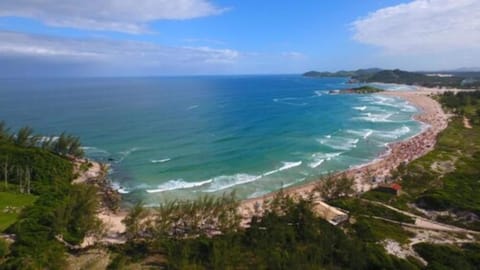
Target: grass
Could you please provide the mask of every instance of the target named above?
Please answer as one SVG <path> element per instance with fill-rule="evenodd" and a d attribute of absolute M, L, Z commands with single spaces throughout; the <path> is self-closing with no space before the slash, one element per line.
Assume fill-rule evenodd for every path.
<path fill-rule="evenodd" d="M 36 196 L 30 195 L 21 194 L 9 192 L 0 192 L 0 232 L 2 232 L 7 228 L 13 224 L 14 224 L 18 217 L 22 209 L 26 206 L 32 205 L 36 201 Z"/>

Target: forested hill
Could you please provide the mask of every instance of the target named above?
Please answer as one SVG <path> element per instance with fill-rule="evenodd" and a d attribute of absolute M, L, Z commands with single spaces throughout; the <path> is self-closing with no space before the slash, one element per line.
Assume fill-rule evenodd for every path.
<path fill-rule="evenodd" d="M 304 73 L 303 76 L 316 78 L 321 77 L 346 77 L 350 78 L 352 82 L 369 83 L 373 82 L 418 85 L 429 87 L 446 87 L 469 88 L 480 88 L 480 72 L 458 73 L 450 73 L 432 74 L 425 72 L 410 72 L 397 69 L 393 70 L 383 70 L 374 68 L 372 69 L 361 69 L 354 71 L 323 72 L 311 71 Z"/>

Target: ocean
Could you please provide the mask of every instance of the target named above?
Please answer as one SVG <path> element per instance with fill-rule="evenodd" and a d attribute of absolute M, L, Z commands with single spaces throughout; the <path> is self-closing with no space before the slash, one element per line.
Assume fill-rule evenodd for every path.
<path fill-rule="evenodd" d="M 296 75 L 277 75 L 273 76 L 220 76 L 120 78 L 22 79 L 0 79 L 0 118 L 14 129 L 28 124 L 39 134 L 53 136 L 64 131 L 81 137 L 87 157 L 112 164 L 110 176 L 115 187 L 130 201 L 141 200 L 148 204 L 157 204 L 165 200 L 194 198 L 205 195 L 219 195 L 234 191 L 239 198 L 257 197 L 275 190 L 315 180 L 323 174 L 339 171 L 370 162 L 386 149 L 387 143 L 408 138 L 421 131 L 422 125 L 411 118 L 418 110 L 404 100 L 378 95 L 331 95 L 328 91 L 353 87 L 343 78 L 307 78 Z M 409 87 L 380 85 L 393 91 L 401 91 Z"/>

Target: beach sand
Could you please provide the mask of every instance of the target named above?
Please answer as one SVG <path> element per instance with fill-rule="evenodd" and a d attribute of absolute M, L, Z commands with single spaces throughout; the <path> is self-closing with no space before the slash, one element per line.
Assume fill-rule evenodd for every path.
<path fill-rule="evenodd" d="M 383 179 L 390 174 L 390 172 L 404 162 L 408 163 L 426 154 L 434 148 L 438 134 L 447 127 L 449 116 L 444 113 L 440 104 L 430 96 L 440 94 L 446 91 L 461 91 L 456 89 L 440 89 L 419 87 L 414 91 L 393 91 L 383 92 L 378 95 L 383 95 L 402 98 L 418 108 L 420 112 L 413 117 L 424 124 L 424 128 L 421 133 L 406 140 L 389 144 L 386 151 L 380 155 L 373 161 L 362 166 L 350 169 L 337 175 L 345 174 L 348 177 L 354 179 L 356 193 L 363 193 L 375 187 L 378 183 L 377 179 Z M 270 200 L 275 196 L 276 191 L 258 198 L 254 198 L 242 201 L 240 205 L 240 212 L 245 222 L 260 208 L 264 202 Z M 306 184 L 289 188 L 283 190 L 284 194 L 292 196 L 298 196 L 305 197 L 312 193 L 319 181 L 315 181 Z"/>
<path fill-rule="evenodd" d="M 414 119 L 421 121 L 424 125 L 422 132 L 415 136 L 403 141 L 389 144 L 386 151 L 373 161 L 362 166 L 350 169 L 344 172 L 339 172 L 338 175 L 345 175 L 355 180 L 355 189 L 357 193 L 365 192 L 375 187 L 379 181 L 373 181 L 374 175 L 376 179 L 381 179 L 389 175 L 392 169 L 394 169 L 404 162 L 408 163 L 424 155 L 433 149 L 436 142 L 436 138 L 439 133 L 447 127 L 449 117 L 442 109 L 440 104 L 430 96 L 440 94 L 446 91 L 460 91 L 456 89 L 443 89 L 423 88 L 419 87 L 414 91 L 409 91 L 383 92 L 379 95 L 384 95 L 402 98 L 418 108 L 420 112 L 414 116 Z M 123 242 L 124 240 L 121 235 L 125 231 L 125 227 L 122 221 L 126 215 L 127 211 L 123 210 L 116 213 L 104 208 L 102 208 L 97 217 L 105 224 L 106 236 L 100 241 L 111 243 Z M 256 214 L 256 209 L 261 211 L 263 203 L 274 198 L 277 192 L 272 193 L 256 198 L 248 199 L 240 202 L 239 211 L 243 219 L 242 225 L 246 226 L 251 217 Z M 301 185 L 288 188 L 283 190 L 284 194 L 292 196 L 308 196 L 315 188 L 319 181 L 315 181 Z M 100 175 L 101 165 L 94 163 L 95 165 L 87 172 L 88 176 L 96 176 Z M 85 182 L 88 177 L 81 176 L 74 183 Z"/>

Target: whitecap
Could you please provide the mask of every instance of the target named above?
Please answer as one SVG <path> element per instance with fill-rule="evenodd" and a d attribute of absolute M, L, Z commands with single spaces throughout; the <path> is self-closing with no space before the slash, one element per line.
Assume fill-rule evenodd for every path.
<path fill-rule="evenodd" d="M 371 134 L 372 136 L 373 131 L 369 129 L 364 129 L 362 130 L 348 130 L 345 132 L 352 134 L 362 137 L 363 139 L 367 139 Z"/>
<path fill-rule="evenodd" d="M 213 179 L 204 180 L 206 181 L 192 182 L 187 182 L 182 179 L 178 179 L 176 180 L 171 180 L 163 184 L 157 186 L 157 188 L 153 189 L 147 189 L 146 192 L 149 193 L 157 193 L 181 189 L 186 189 L 198 187 L 208 184 L 212 183 Z"/>
<path fill-rule="evenodd" d="M 309 167 L 314 168 L 315 168 L 321 165 L 325 160 L 323 159 L 319 159 L 309 164 Z"/>
<path fill-rule="evenodd" d="M 262 175 L 256 176 L 257 175 L 241 174 L 234 174 L 236 175 L 225 176 L 227 175 L 217 176 L 210 180 L 212 180 L 211 187 L 208 189 L 204 191 L 206 192 L 214 192 L 223 190 L 239 185 L 250 183 L 258 180 L 262 178 Z"/>
<path fill-rule="evenodd" d="M 353 109 L 361 111 L 363 111 L 367 109 L 367 106 L 360 106 L 362 107 L 358 106 L 357 107 L 353 107 Z"/>
<path fill-rule="evenodd" d="M 321 144 L 327 146 L 333 149 L 342 150 L 346 150 L 344 151 L 350 150 L 354 148 L 356 148 L 357 144 L 359 141 L 359 139 L 355 139 L 342 137 L 335 137 L 328 139 L 324 139 L 316 140 Z"/>
<path fill-rule="evenodd" d="M 189 106 L 187 109 L 187 110 L 191 110 L 195 109 L 199 107 L 199 105 L 191 105 L 193 106 Z"/>
<path fill-rule="evenodd" d="M 285 98 L 274 98 L 273 101 L 277 103 L 289 105 L 296 106 L 305 106 L 309 104 L 305 102 L 295 102 L 295 100 L 299 100 L 304 98 L 298 97 L 287 97 Z"/>
<path fill-rule="evenodd" d="M 153 164 L 159 163 L 163 163 L 167 162 L 171 160 L 170 158 L 164 158 L 166 159 L 152 160 L 151 159 L 151 163 L 155 163 Z"/>
<path fill-rule="evenodd" d="M 403 126 L 401 127 L 391 131 L 375 131 L 375 135 L 386 138 L 395 139 L 397 139 L 404 135 L 409 133 L 411 130 L 410 128 L 406 126 Z"/>
<path fill-rule="evenodd" d="M 312 155 L 312 156 L 314 160 L 309 165 L 309 167 L 314 168 L 318 167 L 319 166 L 325 161 L 329 161 L 334 158 L 344 153 L 342 152 L 334 152 L 332 153 L 316 153 Z"/>
<path fill-rule="evenodd" d="M 278 169 L 267 172 L 262 175 L 262 176 L 266 176 L 271 175 L 278 172 L 290 169 L 301 165 L 302 163 L 302 161 L 297 161 L 299 162 L 283 162 L 284 165 Z"/>

